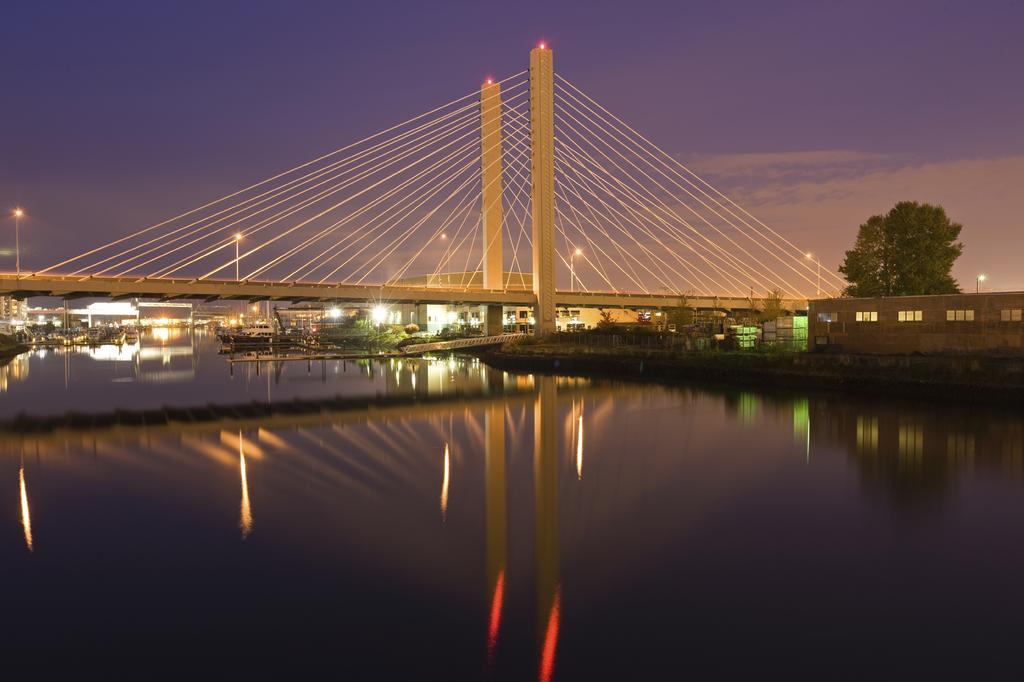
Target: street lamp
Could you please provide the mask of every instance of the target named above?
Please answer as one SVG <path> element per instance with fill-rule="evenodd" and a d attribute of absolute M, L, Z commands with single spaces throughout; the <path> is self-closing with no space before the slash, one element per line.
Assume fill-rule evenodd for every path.
<path fill-rule="evenodd" d="M 573 292 L 574 290 L 575 278 L 574 261 L 575 257 L 582 255 L 582 251 L 580 248 L 576 248 L 570 256 L 570 291 Z"/>
<path fill-rule="evenodd" d="M 16 278 L 20 280 L 20 218 L 24 215 L 24 211 L 18 206 L 13 213 L 15 219 L 16 233 Z"/>
<path fill-rule="evenodd" d="M 816 263 L 817 267 L 817 295 L 819 299 L 821 296 L 821 265 L 820 260 L 811 253 L 809 252 L 804 255 L 809 260 L 813 259 Z"/>
<path fill-rule="evenodd" d="M 976 293 L 980 293 L 980 284 L 986 280 L 986 274 L 979 274 L 976 279 Z"/>

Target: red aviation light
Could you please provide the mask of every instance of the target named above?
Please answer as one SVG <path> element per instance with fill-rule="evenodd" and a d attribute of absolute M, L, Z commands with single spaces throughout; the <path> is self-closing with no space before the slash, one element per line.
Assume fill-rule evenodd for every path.
<path fill-rule="evenodd" d="M 538 44 L 538 49 L 543 50 L 547 49 L 547 45 L 546 42 L 542 41 Z"/>

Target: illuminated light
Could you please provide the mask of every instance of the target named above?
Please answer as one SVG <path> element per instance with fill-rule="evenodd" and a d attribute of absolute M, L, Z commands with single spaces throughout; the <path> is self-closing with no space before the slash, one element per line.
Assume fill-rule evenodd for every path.
<path fill-rule="evenodd" d="M 576 460 L 578 480 L 582 480 L 583 454 L 583 416 L 581 411 L 578 422 L 578 434 Z"/>
<path fill-rule="evenodd" d="M 16 208 L 13 213 L 14 216 L 18 218 L 22 217 L 24 215 L 24 211 L 20 208 Z"/>
<path fill-rule="evenodd" d="M 243 540 L 245 540 L 252 531 L 253 522 L 247 480 L 246 462 L 244 453 L 242 432 L 240 429 L 239 434 L 239 461 L 242 497 L 241 496 L 240 515 L 240 526 Z"/>
<path fill-rule="evenodd" d="M 440 500 L 440 507 L 443 519 L 445 521 L 448 502 L 450 475 L 450 465 L 449 446 L 447 442 L 445 445 L 442 486 Z"/>
<path fill-rule="evenodd" d="M 582 250 L 579 248 L 577 248 L 574 255 L 579 256 L 583 255 L 582 254 Z"/>
<path fill-rule="evenodd" d="M 488 630 L 488 656 L 493 657 L 497 642 L 499 632 L 503 602 L 504 583 L 505 573 L 503 568 L 499 573 L 495 585 L 490 614 Z"/>
<path fill-rule="evenodd" d="M 457 314 L 453 311 L 449 311 L 446 315 L 447 323 L 451 323 L 455 322 L 457 318 Z"/>
<path fill-rule="evenodd" d="M 982 274 L 978 276 L 978 280 L 980 281 L 984 281 L 987 279 L 986 275 Z"/>
<path fill-rule="evenodd" d="M 447 239 L 447 235 L 446 233 L 442 233 L 440 236 L 440 237 L 442 240 Z"/>
<path fill-rule="evenodd" d="M 813 254 L 809 252 L 805 254 L 805 258 L 810 259 L 814 258 L 813 257 Z"/>
<path fill-rule="evenodd" d="M 560 613 L 560 588 L 557 588 L 548 621 L 542 650 L 539 679 L 543 682 L 550 682 L 553 676 L 559 629 Z"/>
<path fill-rule="evenodd" d="M 485 82 L 487 86 L 488 85 L 492 85 L 494 81 L 493 80 L 492 78 L 487 78 Z"/>
<path fill-rule="evenodd" d="M 543 50 L 547 49 L 547 43 L 543 41 L 538 44 L 538 49 Z"/>
<path fill-rule="evenodd" d="M 338 319 L 341 315 L 341 310 L 336 307 L 332 307 L 328 312 L 329 317 L 333 319 Z"/>
<path fill-rule="evenodd" d="M 19 468 L 20 490 L 20 497 L 22 520 L 24 534 L 27 547 L 30 552 L 34 550 L 28 499 L 23 467 Z"/>
<path fill-rule="evenodd" d="M 371 314 L 372 319 L 375 324 L 382 324 L 386 320 L 388 312 L 386 308 L 382 306 L 377 306 L 372 309 Z"/>
<path fill-rule="evenodd" d="M 240 233 L 236 233 L 234 236 L 235 241 L 240 241 L 243 239 L 243 235 Z"/>

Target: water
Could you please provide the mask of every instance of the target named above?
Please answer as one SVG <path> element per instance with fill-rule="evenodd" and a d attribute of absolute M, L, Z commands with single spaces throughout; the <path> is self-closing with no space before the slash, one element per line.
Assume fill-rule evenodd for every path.
<path fill-rule="evenodd" d="M 209 338 L 159 332 L 125 355 L 51 352 L 24 356 L 0 370 L 0 420 L 20 412 L 47 414 L 336 396 L 392 396 L 397 404 L 365 411 L 218 421 L 151 429 L 132 427 L 2 436 L 0 453 L 2 604 L 6 679 L 100 670 L 107 676 L 311 676 L 322 671 L 353 679 L 721 679 L 785 675 L 796 678 L 993 677 L 1019 668 L 1015 637 L 1024 613 L 1024 418 L 1015 411 L 699 387 L 676 388 L 504 374 L 469 359 L 372 363 L 293 363 L 273 369 L 228 365 Z M 409 395 L 432 399 L 410 406 Z"/>

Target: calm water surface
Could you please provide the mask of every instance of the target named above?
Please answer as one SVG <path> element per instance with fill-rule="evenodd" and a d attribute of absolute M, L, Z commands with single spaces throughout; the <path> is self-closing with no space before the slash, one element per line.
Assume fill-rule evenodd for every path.
<path fill-rule="evenodd" d="M 371 411 L 204 422 L 183 427 L 101 429 L 1 436 L 0 445 L 0 573 L 5 581 L 1 632 L 8 680 L 73 672 L 109 677 L 312 676 L 325 670 L 348 679 L 527 679 L 916 678 L 932 675 L 985 679 L 1019 674 L 1018 640 L 1024 613 L 1024 425 L 1022 412 L 725 389 L 676 388 L 504 374 L 468 359 L 268 366 L 228 365 L 209 337 L 157 330 L 134 348 L 77 353 L 33 352 L 0 368 L 0 420 L 20 413 L 53 414 L 379 394 L 403 400 Z M 409 407 L 411 394 L 435 399 Z"/>

